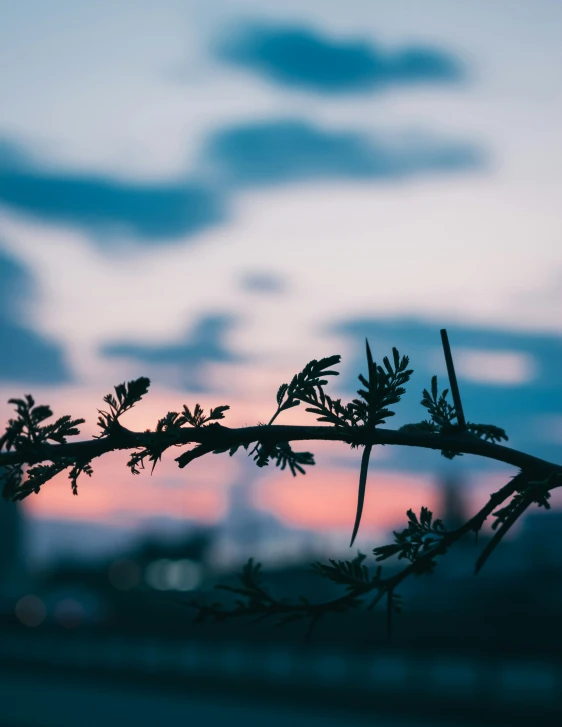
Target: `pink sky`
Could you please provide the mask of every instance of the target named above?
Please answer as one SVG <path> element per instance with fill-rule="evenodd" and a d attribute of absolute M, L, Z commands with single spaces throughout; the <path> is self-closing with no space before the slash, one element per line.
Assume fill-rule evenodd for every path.
<path fill-rule="evenodd" d="M 0 377 L 0 421 L 13 415 L 8 399 L 29 392 L 59 415 L 87 418 L 81 439 L 96 434 L 97 409 L 115 384 L 146 374 L 154 379 L 146 399 L 122 419 L 124 425 L 137 430 L 152 428 L 164 413 L 198 402 L 205 408 L 229 403 L 225 425 L 235 427 L 267 422 L 274 411 L 276 389 L 313 358 L 352 352 L 351 340 L 329 328 L 341 320 L 413 318 L 435 327 L 435 345 L 426 360 L 411 363 L 445 373 L 437 331 L 456 322 L 484 330 L 562 332 L 560 193 L 562 186 L 561 6 L 546 0 L 515 0 L 407 3 L 378 3 L 376 12 L 363 0 L 341 3 L 249 0 L 235 3 L 164 0 L 141 12 L 132 0 L 111 5 L 63 2 L 64 12 L 53 13 L 47 0 L 32 0 L 3 11 L 0 42 L 8 66 L 18 70 L 0 78 L 0 183 L 14 172 L 29 195 L 14 199 L 15 184 L 0 187 L 0 254 L 30 285 L 10 311 L 9 324 L 55 347 L 74 381 L 41 386 Z M 224 516 L 229 489 L 245 472 L 236 458 L 208 456 L 179 471 L 172 451 L 153 473 L 131 476 L 124 452 L 93 461 L 94 477 L 79 482 L 79 496 L 73 498 L 67 478 L 60 477 L 24 503 L 31 516 L 128 524 L 158 514 L 212 523 Z M 388 64 L 402 52 L 436 54 L 463 68 L 462 78 L 452 83 L 389 82 L 379 88 L 341 93 L 280 84 L 260 70 L 227 63 L 216 51 L 218 39 L 249 21 L 268 23 L 280 34 L 293 27 L 331 54 L 351 44 Z M 301 478 L 270 468 L 260 472 L 257 504 L 288 524 L 322 531 L 353 526 L 360 452 L 312 442 L 294 447 L 314 451 L 318 464 Z M 434 478 L 406 473 L 390 447 L 373 452 L 363 527 L 386 529 L 400 525 L 408 508 L 437 507 L 438 452 Z M 275 176 L 285 159 L 274 156 L 269 175 L 253 186 L 245 178 L 247 152 L 217 160 L 209 153 L 213 141 L 238 138 L 241 130 L 304 128 L 314 143 L 295 152 L 293 177 Z M 472 345 L 454 350 L 459 375 L 464 382 L 524 393 L 545 374 L 531 351 L 492 351 Z M 221 213 L 208 226 L 161 237 L 142 227 L 144 209 L 134 209 L 146 188 L 162 199 L 179 194 L 188 182 L 210 187 Z M 452 170 L 414 165 L 414 174 L 364 174 L 354 149 L 372 148 L 386 151 L 395 147 L 420 153 L 458 146 L 474 150 L 483 163 Z M 165 348 L 190 344 L 199 324 L 211 315 L 232 315 L 236 322 L 185 360 L 145 371 L 142 357 L 107 355 L 103 347 L 113 344 Z M 114 205 L 117 229 L 91 226 L 90 189 Z M 544 410 L 528 428 L 562 442 L 562 412 Z M 468 484 L 473 508 L 515 474 L 506 467 L 506 474 Z M 55 197 L 60 181 L 87 197 L 83 215 Z M 314 167 L 316 145 L 340 148 L 343 139 L 352 154 Z M 280 286 L 260 293 L 243 282 L 251 275 L 270 275 Z M 278 423 L 316 423 L 301 407 L 283 415 Z M 210 393 L 198 394 L 187 376 L 192 361 Z M 546 407 L 560 392 L 541 396 Z M 53 207 L 42 204 L 53 190 Z M 339 396 L 335 379 L 328 392 Z M 214 346 L 227 354 L 213 358 Z M 234 156 L 241 168 L 227 167 Z"/>
<path fill-rule="evenodd" d="M 167 451 L 151 476 L 149 467 L 134 477 L 126 466 L 127 452 L 114 452 L 93 461 L 94 475 L 79 479 L 79 496 L 72 496 L 69 480 L 62 474 L 43 487 L 39 496 L 31 495 L 24 503 L 25 510 L 31 517 L 90 521 L 126 527 L 140 525 L 145 518 L 160 516 L 216 523 L 226 514 L 229 487 L 249 470 L 242 467 L 243 449 L 232 459 L 226 454 L 201 458 L 180 471 L 173 459 L 184 450 L 175 448 Z M 351 529 L 355 513 L 361 450 L 351 450 L 344 443 L 312 442 L 294 443 L 294 449 L 314 451 L 317 465 L 308 468 L 305 476 L 293 477 L 288 470 L 282 472 L 272 465 L 252 473 L 258 482 L 255 506 L 274 513 L 287 526 L 322 531 Z M 362 530 L 387 531 L 405 524 L 407 508 L 419 512 L 421 506 L 429 507 L 439 516 L 439 482 L 436 477 L 403 472 L 394 464 L 394 470 L 384 469 L 393 447 L 380 447 L 373 450 L 362 524 Z M 183 402 L 192 407 L 197 401 L 205 409 L 225 403 L 232 405 L 222 423 L 227 426 L 244 426 L 267 420 L 273 411 L 274 392 L 283 378 L 288 379 L 286 370 L 258 372 L 251 377 L 257 395 L 251 400 L 213 393 L 193 395 L 152 387 L 142 401 L 122 417 L 123 425 L 137 431 L 153 428 L 158 418 L 170 410 L 180 410 Z M 112 387 L 100 385 L 97 390 L 63 386 L 56 392 L 35 386 L 36 403 L 50 403 L 56 417 L 66 413 L 87 418 L 79 440 L 97 433 L 97 408 L 103 408 L 102 396 Z M 505 472 L 474 477 L 467 492 L 468 503 L 474 512 L 483 505 L 489 494 L 505 484 L 516 471 L 506 467 Z M 314 417 L 301 406 L 280 415 L 278 423 L 315 424 Z M 0 402 L 0 415 L 9 418 L 11 406 Z M 332 456 L 339 456 L 339 466 L 328 465 Z M 562 498 L 556 492 L 552 503 L 562 503 Z"/>

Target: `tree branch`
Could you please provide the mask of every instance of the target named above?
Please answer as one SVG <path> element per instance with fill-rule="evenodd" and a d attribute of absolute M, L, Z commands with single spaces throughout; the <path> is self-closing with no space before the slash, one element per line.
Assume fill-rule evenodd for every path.
<path fill-rule="evenodd" d="M 363 446 L 357 508 L 351 543 L 359 528 L 367 480 L 369 455 L 373 446 L 382 445 L 414 447 L 437 450 L 450 459 L 463 454 L 472 454 L 514 466 L 521 471 L 489 498 L 488 502 L 462 526 L 451 532 L 423 506 L 419 518 L 409 509 L 407 529 L 394 533 L 395 543 L 373 549 L 377 562 L 395 555 L 411 562 L 399 572 L 383 578 L 380 565 L 371 577 L 360 553 L 351 561 L 330 561 L 331 565 L 313 564 L 316 571 L 348 590 L 344 596 L 316 605 L 303 598 L 294 605 L 274 598 L 261 586 L 261 564 L 249 560 L 240 575 L 241 587 L 222 587 L 246 599 L 229 611 L 191 599 L 187 604 L 197 610 L 199 620 L 211 616 L 219 620 L 244 615 L 264 616 L 283 615 L 285 622 L 309 616 L 312 625 L 327 612 L 342 612 L 359 605 L 364 595 L 377 590 L 369 609 L 387 595 L 389 629 L 393 610 L 399 610 L 400 603 L 395 588 L 410 574 L 432 573 L 437 558 L 469 531 L 478 532 L 489 515 L 494 515 L 499 530 L 483 550 L 475 569 L 479 570 L 507 531 L 533 502 L 548 509 L 550 491 L 562 485 L 562 466 L 497 443 L 508 438 L 503 429 L 489 424 L 474 424 L 465 420 L 446 330 L 440 331 L 454 404 L 447 402 L 448 389 L 439 394 L 436 375 L 432 378 L 430 390 L 424 389 L 421 403 L 431 418 L 393 430 L 380 427 L 394 412 L 389 408 L 399 402 L 413 370 L 407 368 L 410 360 L 392 348 L 392 362 L 385 356 L 380 366 L 375 362 L 366 340 L 367 376 L 358 375 L 363 387 L 348 405 L 325 394 L 326 377 L 338 375 L 331 367 L 340 361 L 339 355 L 311 361 L 287 384 L 281 384 L 276 395 L 277 409 L 267 425 L 230 429 L 218 423 L 229 406 L 218 406 L 206 414 L 197 403 L 192 411 L 184 404 L 182 413 L 169 412 L 158 421 L 154 431 L 135 432 L 123 427 L 118 419 L 145 395 L 151 382 L 145 377 L 115 386 L 115 393 L 103 397 L 109 411 L 99 411 L 100 435 L 88 441 L 68 442 L 66 437 L 79 435 L 77 425 L 85 422 L 65 416 L 48 425 L 41 424 L 53 414 L 48 406 L 36 406 L 31 395 L 9 401 L 15 405 L 17 417 L 10 420 L 0 440 L 0 479 L 4 498 L 22 500 L 66 469 L 75 495 L 80 474 L 92 475 L 91 461 L 113 450 L 132 450 L 127 466 L 137 475 L 147 459 L 155 466 L 169 448 L 196 445 L 174 458 L 181 469 L 200 456 L 253 447 L 249 454 L 261 468 L 271 461 L 295 475 L 314 463 L 311 452 L 293 452 L 291 441 L 341 441 L 353 447 Z M 272 424 L 279 414 L 301 404 L 327 426 L 297 426 Z M 508 505 L 496 511 L 508 499 Z"/>
<path fill-rule="evenodd" d="M 368 430 L 364 427 L 359 427 L 353 432 L 343 431 L 327 426 L 285 425 L 268 425 L 237 428 L 230 428 L 218 425 L 220 428 L 182 428 L 172 442 L 163 434 L 151 432 L 135 432 L 122 427 L 118 434 L 112 434 L 105 438 L 62 444 L 43 444 L 29 447 L 24 451 L 0 451 L 0 467 L 24 462 L 29 465 L 61 458 L 74 458 L 93 459 L 112 451 L 137 448 L 169 447 L 194 443 L 204 444 L 209 452 L 219 449 L 227 449 L 267 439 L 268 443 L 277 444 L 289 441 L 338 441 L 360 445 L 380 445 L 403 446 L 439 450 L 452 448 L 461 453 L 472 454 L 526 469 L 561 470 L 560 466 L 548 461 L 502 445 L 484 441 L 466 433 L 439 434 L 385 429 Z"/>

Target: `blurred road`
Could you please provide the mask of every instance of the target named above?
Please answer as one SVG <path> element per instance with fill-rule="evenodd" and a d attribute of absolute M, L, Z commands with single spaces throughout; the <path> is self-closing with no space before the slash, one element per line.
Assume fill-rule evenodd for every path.
<path fill-rule="evenodd" d="M 365 727 L 435 727 L 435 720 L 426 722 L 353 714 L 353 707 L 347 712 L 275 703 L 265 703 L 237 700 L 231 696 L 227 698 L 220 694 L 199 696 L 192 694 L 173 694 L 147 690 L 146 685 L 110 685 L 94 680 L 50 674 L 46 668 L 44 676 L 24 671 L 0 671 L 0 727 L 113 727 L 132 723 L 136 727 L 163 725 L 197 724 L 209 727 L 243 724 L 247 727 L 288 727 L 344 727 Z"/>

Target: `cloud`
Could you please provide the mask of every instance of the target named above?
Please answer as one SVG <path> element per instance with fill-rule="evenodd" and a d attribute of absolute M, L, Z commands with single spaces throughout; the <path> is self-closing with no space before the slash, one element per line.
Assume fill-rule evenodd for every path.
<path fill-rule="evenodd" d="M 0 141 L 0 205 L 40 221 L 57 225 L 69 225 L 88 233 L 94 243 L 109 251 L 113 250 L 123 236 L 141 245 L 156 245 L 182 240 L 207 228 L 227 222 L 229 201 L 238 189 L 329 180 L 396 181 L 423 174 L 446 173 L 473 169 L 481 164 L 483 155 L 476 147 L 460 142 L 435 140 L 423 135 L 386 138 L 378 138 L 353 131 L 331 131 L 300 120 L 282 118 L 226 127 L 211 134 L 203 148 L 193 178 L 174 184 L 134 184 L 84 173 L 67 173 L 47 171 L 28 158 L 14 145 Z"/>
<path fill-rule="evenodd" d="M 286 287 L 286 283 L 280 276 L 266 272 L 257 272 L 249 272 L 243 275 L 240 281 L 241 286 L 243 290 L 253 293 L 262 294 L 276 294 L 285 292 Z"/>
<path fill-rule="evenodd" d="M 468 421 L 494 424 L 505 429 L 510 439 L 507 445 L 553 461 L 560 457 L 555 445 L 548 442 L 534 426 L 537 417 L 558 414 L 562 409 L 562 383 L 558 369 L 562 354 L 562 336 L 554 334 L 503 330 L 498 327 L 482 328 L 454 323 L 450 325 L 444 324 L 447 329 L 457 375 L 465 414 Z M 449 388 L 438 325 L 411 318 L 376 319 L 366 316 L 337 322 L 327 327 L 330 333 L 347 337 L 352 347 L 350 357 L 344 364 L 343 375 L 338 383 L 349 396 L 358 389 L 357 375 L 366 371 L 364 347 L 367 336 L 375 360 L 381 362 L 383 356 L 390 356 L 394 345 L 402 355 L 408 355 L 414 372 L 403 399 L 395 408 L 396 416 L 390 418 L 385 426 L 394 428 L 408 422 L 422 421 L 428 411 L 419 405 L 423 388 L 429 388 L 432 374 L 438 376 L 439 389 Z M 416 451 L 400 453 L 400 458 L 413 462 L 420 457 L 437 464 L 435 455 L 427 456 Z M 509 363 L 500 382 L 500 371 L 493 377 L 490 370 L 490 360 L 500 366 Z M 525 364 L 525 376 L 513 376 L 513 361 Z M 488 461 L 472 458 L 475 465 L 490 466 Z M 474 369 L 478 361 L 482 371 Z"/>
<path fill-rule="evenodd" d="M 25 270 L 15 261 L 0 250 L 0 380 L 18 383 L 55 384 L 72 381 L 72 376 L 65 361 L 63 348 L 23 325 L 18 321 L 19 307 L 22 300 L 33 293 L 32 280 Z"/>
<path fill-rule="evenodd" d="M 115 243 L 111 235 L 98 234 L 124 231 L 135 236 L 140 242 L 151 243 L 197 233 L 209 226 L 222 222 L 225 216 L 223 201 L 216 192 L 196 183 L 174 184 L 134 184 L 88 174 L 53 172 L 45 170 L 24 157 L 17 149 L 5 142 L 0 147 L 0 204 L 32 217 L 55 224 L 71 225 L 95 234 L 98 240 Z"/>
<path fill-rule="evenodd" d="M 339 41 L 323 36 L 311 29 L 296 25 L 281 27 L 255 23 L 239 26 L 234 34 L 217 43 L 216 54 L 221 60 L 243 67 L 281 85 L 323 94 L 364 93 L 393 87 L 426 83 L 448 83 L 460 81 L 464 75 L 461 64 L 451 55 L 432 47 L 409 45 L 393 51 L 385 51 L 366 41 L 357 40 Z"/>
<path fill-rule="evenodd" d="M 107 345 L 102 348 L 102 353 L 109 357 L 124 357 L 132 359 L 143 366 L 144 375 L 146 375 L 146 365 L 154 367 L 171 367 L 179 376 L 182 387 L 194 391 L 209 391 L 205 378 L 206 367 L 210 363 L 227 363 L 240 361 L 241 357 L 229 350 L 224 340 L 238 321 L 234 317 L 226 314 L 215 314 L 202 317 L 187 336 L 187 341 L 183 343 L 158 346 L 128 343 L 116 343 Z"/>
<path fill-rule="evenodd" d="M 323 179 L 398 180 L 424 173 L 456 171 L 473 168 L 481 163 L 482 155 L 475 147 L 462 143 L 433 141 L 428 138 L 376 139 L 357 132 L 326 130 L 299 120 L 279 119 L 226 128 L 216 133 L 209 141 L 205 155 L 222 183 L 236 187 L 248 187 L 283 184 Z"/>

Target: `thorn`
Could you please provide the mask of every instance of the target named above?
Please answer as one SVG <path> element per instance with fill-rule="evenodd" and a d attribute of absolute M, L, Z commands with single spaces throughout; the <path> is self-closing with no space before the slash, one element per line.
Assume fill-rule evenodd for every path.
<path fill-rule="evenodd" d="M 446 329 L 442 329 L 440 331 L 444 353 L 448 374 L 453 402 L 455 406 L 456 417 L 460 431 L 466 430 L 466 424 L 456 376 L 448 337 Z"/>
<path fill-rule="evenodd" d="M 366 445 L 362 456 L 358 494 L 357 511 L 352 535 L 350 545 L 352 547 L 358 531 L 361 519 L 364 502 L 368 469 L 369 459 L 372 448 L 371 444 Z"/>

